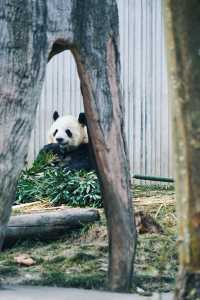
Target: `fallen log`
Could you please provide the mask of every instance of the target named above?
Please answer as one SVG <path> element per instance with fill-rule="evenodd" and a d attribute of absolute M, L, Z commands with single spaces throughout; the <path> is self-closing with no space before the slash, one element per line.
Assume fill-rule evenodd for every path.
<path fill-rule="evenodd" d="M 59 237 L 64 234 L 71 232 L 73 230 L 78 229 L 89 223 L 92 223 L 96 221 L 100 218 L 98 210 L 92 209 L 70 208 L 72 209 L 65 209 L 57 211 L 52 212 L 48 212 L 29 214 L 20 215 L 11 217 L 6 231 L 6 236 L 4 244 L 4 248 L 12 245 L 16 242 L 21 241 L 27 239 L 38 239 L 40 240 L 55 239 Z"/>

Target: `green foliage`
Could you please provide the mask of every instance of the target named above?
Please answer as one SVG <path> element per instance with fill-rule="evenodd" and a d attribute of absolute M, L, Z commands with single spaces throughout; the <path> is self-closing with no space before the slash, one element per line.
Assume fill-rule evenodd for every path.
<path fill-rule="evenodd" d="M 54 161 L 55 157 L 49 154 L 42 154 L 33 164 L 31 168 L 23 171 L 19 179 L 17 188 L 16 199 L 16 204 L 31 202 L 44 199 L 48 199 L 52 205 L 66 204 L 73 207 L 77 206 L 82 207 L 88 206 L 93 207 L 102 207 L 102 201 L 100 193 L 100 189 L 98 179 L 94 172 L 78 171 L 69 171 L 53 166 L 52 162 Z"/>
<path fill-rule="evenodd" d="M 34 174 L 42 172 L 46 169 L 50 167 L 53 167 L 54 163 L 57 158 L 57 156 L 52 154 L 51 152 L 47 153 L 40 153 L 37 158 L 33 163 L 30 169 L 26 169 L 25 173 L 28 175 L 36 175 Z"/>
<path fill-rule="evenodd" d="M 77 274 L 69 275 L 64 272 L 56 271 L 51 267 L 41 274 L 41 278 L 38 283 L 37 280 L 32 282 L 33 285 L 37 285 L 37 284 L 46 286 L 55 285 L 53 286 L 66 287 L 82 288 L 89 289 L 97 289 L 105 285 L 105 274 L 101 272 L 97 273 L 89 273 Z"/>

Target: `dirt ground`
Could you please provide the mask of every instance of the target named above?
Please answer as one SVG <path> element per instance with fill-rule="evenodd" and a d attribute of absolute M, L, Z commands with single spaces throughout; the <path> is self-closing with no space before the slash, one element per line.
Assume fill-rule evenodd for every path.
<path fill-rule="evenodd" d="M 101 220 L 93 225 L 87 226 L 77 232 L 73 232 L 61 237 L 55 241 L 42 242 L 38 240 L 19 242 L 13 248 L 5 250 L 0 257 L 0 271 L 1 281 L 3 284 L 38 285 L 48 286 L 71 287 L 106 290 L 106 274 L 108 266 L 108 249 L 106 223 L 103 210 L 100 210 Z M 143 295 L 150 295 L 154 292 L 168 292 L 173 290 L 175 282 L 175 276 L 177 269 L 176 224 L 176 219 L 174 203 L 174 192 L 172 188 L 164 189 L 141 189 L 137 187 L 134 193 L 134 202 L 135 211 L 141 211 L 152 216 L 155 221 L 162 227 L 164 233 L 147 233 L 138 235 L 138 239 L 137 250 L 134 269 L 134 277 L 133 290 Z M 38 202 L 31 205 L 25 205 L 13 210 L 13 214 L 32 212 L 55 209 L 51 207 L 46 202 Z M 33 260 L 28 267 L 18 262 L 17 258 L 24 256 Z"/>

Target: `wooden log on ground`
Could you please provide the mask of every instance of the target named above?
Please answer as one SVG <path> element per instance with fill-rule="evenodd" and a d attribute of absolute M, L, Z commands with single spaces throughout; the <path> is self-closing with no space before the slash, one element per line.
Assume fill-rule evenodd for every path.
<path fill-rule="evenodd" d="M 53 239 L 59 238 L 58 237 L 63 234 L 68 233 L 73 230 L 78 229 L 87 224 L 92 223 L 96 221 L 100 218 L 98 210 L 92 209 L 88 209 L 72 208 L 70 209 L 64 209 L 60 211 L 38 213 L 32 214 L 27 214 L 15 216 L 11 217 L 7 227 L 4 247 L 8 247 L 18 241 L 21 241 L 27 239 L 38 239 L 42 240 Z"/>

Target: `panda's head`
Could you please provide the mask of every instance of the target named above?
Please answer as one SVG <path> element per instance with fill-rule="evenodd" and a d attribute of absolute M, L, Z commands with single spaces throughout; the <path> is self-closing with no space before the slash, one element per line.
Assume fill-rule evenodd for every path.
<path fill-rule="evenodd" d="M 78 120 L 74 117 L 72 115 L 68 115 L 61 117 L 59 115 L 57 111 L 55 111 L 53 115 L 53 118 L 54 122 L 51 127 L 49 131 L 48 139 L 48 143 L 57 143 L 63 147 L 69 148 L 70 149 L 74 147 L 78 147 L 80 145 L 88 142 L 88 138 L 86 125 L 86 118 L 84 113 L 80 113 L 79 116 Z"/>

